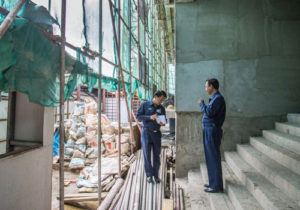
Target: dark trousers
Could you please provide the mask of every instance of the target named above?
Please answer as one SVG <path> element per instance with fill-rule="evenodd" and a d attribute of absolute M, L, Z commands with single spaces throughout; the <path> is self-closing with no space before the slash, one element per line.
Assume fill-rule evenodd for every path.
<path fill-rule="evenodd" d="M 160 131 L 155 133 L 155 132 L 146 129 L 142 129 L 142 147 L 144 159 L 144 165 L 147 177 L 158 177 L 159 170 L 160 164 L 161 142 L 161 133 Z M 151 164 L 151 150 L 153 154 L 152 157 L 153 164 Z"/>
<path fill-rule="evenodd" d="M 205 156 L 206 162 L 209 181 L 209 187 L 213 189 L 223 189 L 222 169 L 221 164 L 221 160 L 220 147 L 222 136 L 222 129 L 217 127 L 214 125 L 203 125 L 203 139 Z"/>

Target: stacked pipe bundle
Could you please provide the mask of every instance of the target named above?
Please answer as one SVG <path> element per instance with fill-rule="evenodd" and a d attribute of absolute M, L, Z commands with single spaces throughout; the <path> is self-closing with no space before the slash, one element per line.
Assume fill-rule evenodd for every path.
<path fill-rule="evenodd" d="M 109 209 L 141 209 L 150 210 L 155 209 L 159 210 L 162 209 L 162 201 L 165 196 L 165 189 L 167 174 L 167 162 L 166 149 L 162 149 L 161 156 L 160 176 L 161 180 L 159 184 L 154 183 L 150 184 L 146 181 L 146 177 L 144 167 L 144 162 L 142 152 L 138 151 L 136 160 L 130 168 L 129 170 L 123 187 L 112 203 Z"/>

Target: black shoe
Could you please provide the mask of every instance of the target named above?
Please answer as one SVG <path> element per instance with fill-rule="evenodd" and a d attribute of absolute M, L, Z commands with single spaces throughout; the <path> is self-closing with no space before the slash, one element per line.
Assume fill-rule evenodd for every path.
<path fill-rule="evenodd" d="M 148 183 L 152 183 L 152 177 L 147 177 L 147 181 Z"/>
<path fill-rule="evenodd" d="M 209 188 L 209 185 L 208 184 L 204 184 L 204 187 Z"/>
<path fill-rule="evenodd" d="M 154 177 L 154 179 L 156 183 L 160 183 L 161 181 L 158 177 Z"/>
<path fill-rule="evenodd" d="M 223 189 L 216 189 L 208 188 L 204 190 L 205 192 L 210 193 L 216 193 L 223 192 Z"/>

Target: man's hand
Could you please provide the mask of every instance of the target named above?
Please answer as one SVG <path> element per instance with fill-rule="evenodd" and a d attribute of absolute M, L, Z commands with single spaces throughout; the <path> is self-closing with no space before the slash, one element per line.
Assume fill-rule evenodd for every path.
<path fill-rule="evenodd" d="M 158 117 L 158 115 L 156 114 L 152 115 L 150 117 L 151 120 L 156 120 Z"/>
<path fill-rule="evenodd" d="M 199 99 L 198 104 L 200 104 L 205 101 L 203 99 Z"/>
<path fill-rule="evenodd" d="M 161 126 L 165 126 L 165 124 L 161 122 L 160 123 Z"/>

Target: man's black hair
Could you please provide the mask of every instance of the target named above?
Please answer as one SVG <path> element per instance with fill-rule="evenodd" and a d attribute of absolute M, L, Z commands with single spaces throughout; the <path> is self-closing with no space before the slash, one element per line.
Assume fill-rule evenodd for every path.
<path fill-rule="evenodd" d="M 211 79 L 207 79 L 206 82 L 208 82 L 209 87 L 211 84 L 217 91 L 219 88 L 219 83 L 217 79 L 213 78 Z"/>
<path fill-rule="evenodd" d="M 167 95 L 166 92 L 162 90 L 159 90 L 155 92 L 154 95 L 155 96 L 159 97 L 164 96 L 166 99 Z"/>

